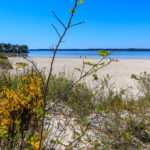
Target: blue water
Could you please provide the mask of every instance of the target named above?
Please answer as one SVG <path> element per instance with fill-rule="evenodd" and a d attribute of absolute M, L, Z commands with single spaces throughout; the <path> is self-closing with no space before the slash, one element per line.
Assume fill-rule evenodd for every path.
<path fill-rule="evenodd" d="M 112 51 L 112 54 L 110 56 L 111 58 L 116 59 L 150 59 L 150 51 L 130 51 L 132 50 L 126 51 L 120 51 L 116 50 L 118 51 Z M 75 57 L 79 58 L 81 56 L 83 58 L 100 58 L 102 57 L 98 56 L 96 49 L 95 51 L 91 50 L 90 52 L 90 50 L 84 51 L 86 50 L 82 51 L 79 51 L 71 50 L 69 51 L 58 51 L 56 55 L 56 57 L 63 57 L 70 58 Z M 33 51 L 29 50 L 29 52 L 28 56 L 33 57 L 52 57 L 53 55 L 53 51 L 48 51 L 44 50 L 40 51 Z"/>

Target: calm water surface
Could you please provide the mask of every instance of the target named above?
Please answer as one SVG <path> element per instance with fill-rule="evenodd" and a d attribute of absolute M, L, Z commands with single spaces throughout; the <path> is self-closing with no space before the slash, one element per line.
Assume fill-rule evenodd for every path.
<path fill-rule="evenodd" d="M 111 58 L 118 59 L 150 59 L 150 51 L 133 51 L 129 50 L 131 51 L 112 51 L 112 54 L 110 56 Z M 82 51 L 68 50 L 66 51 L 58 51 L 56 55 L 56 57 L 63 57 L 70 58 L 74 57 L 79 58 L 81 56 L 82 58 L 86 57 L 87 58 L 100 58 L 102 57 L 98 56 L 96 49 L 94 52 L 93 50 L 89 51 L 91 50 L 85 51 L 86 50 Z M 34 50 L 36 51 L 29 50 L 29 52 L 28 56 L 33 57 L 52 57 L 53 55 L 53 51 L 48 51 L 44 50 L 38 51 Z"/>

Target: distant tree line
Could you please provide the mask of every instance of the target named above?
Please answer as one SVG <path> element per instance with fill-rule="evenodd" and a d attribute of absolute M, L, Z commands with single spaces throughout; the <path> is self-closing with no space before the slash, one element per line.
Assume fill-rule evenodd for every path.
<path fill-rule="evenodd" d="M 28 53 L 28 46 L 26 45 L 21 45 L 15 44 L 15 45 L 8 43 L 9 44 L 5 43 L 0 43 L 0 54 L 1 52 L 12 53 Z"/>

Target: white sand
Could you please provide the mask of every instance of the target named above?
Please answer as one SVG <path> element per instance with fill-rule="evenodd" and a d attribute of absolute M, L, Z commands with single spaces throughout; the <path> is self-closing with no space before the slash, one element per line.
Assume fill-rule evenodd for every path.
<path fill-rule="evenodd" d="M 138 75 L 139 74 L 142 72 L 146 71 L 146 72 L 150 73 L 150 60 L 138 60 L 134 59 L 124 60 L 122 59 L 117 62 L 113 62 L 109 65 L 102 69 L 98 71 L 98 75 L 99 77 L 103 77 L 104 75 L 109 74 L 111 77 L 112 75 L 112 82 L 115 82 L 115 86 L 118 87 L 127 87 L 125 88 L 131 87 L 135 87 L 135 83 L 136 83 L 132 78 L 131 80 L 131 75 L 134 74 Z M 72 75 L 73 72 L 76 79 L 77 79 L 79 75 L 79 72 L 74 69 L 75 67 L 79 68 L 82 66 L 83 62 L 83 61 L 87 61 L 95 63 L 99 61 L 99 59 L 89 59 L 71 58 L 56 58 L 54 65 L 53 73 L 57 73 L 61 72 L 66 71 L 68 75 Z M 32 58 L 32 60 L 36 62 L 39 69 L 44 68 L 46 69 L 46 75 L 48 72 L 50 67 L 50 63 L 52 59 L 53 58 Z M 14 64 L 17 62 L 19 62 L 26 61 L 21 58 L 9 58 L 13 65 Z M 87 77 L 85 80 L 87 84 L 93 86 L 94 82 L 91 80 L 94 78 L 90 77 Z M 88 66 L 87 69 L 89 68 Z"/>

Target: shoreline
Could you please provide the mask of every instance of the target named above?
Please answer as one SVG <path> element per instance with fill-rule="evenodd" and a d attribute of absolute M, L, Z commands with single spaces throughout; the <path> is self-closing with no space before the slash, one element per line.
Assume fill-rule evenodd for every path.
<path fill-rule="evenodd" d="M 72 49 L 58 49 L 58 51 L 97 51 L 101 50 L 108 51 L 150 51 L 149 47 L 148 49 L 144 48 L 146 49 L 142 48 L 137 49 L 139 48 L 129 48 L 125 49 L 121 48 L 122 49 L 115 48 L 117 49 L 111 48 L 109 48 L 105 49 L 107 48 L 103 48 L 91 49 L 93 48 L 89 49 L 79 49 L 76 48 Z M 28 51 L 55 51 L 55 49 L 28 49 Z"/>
<path fill-rule="evenodd" d="M 55 59 L 86 59 L 84 60 L 88 59 L 93 60 L 91 59 L 96 60 L 94 59 L 99 60 L 103 58 L 87 58 L 73 57 L 55 57 Z M 147 58 L 145 59 L 141 58 L 143 59 L 140 58 L 138 58 L 132 59 L 134 58 L 130 59 L 132 58 L 127 59 L 121 58 L 123 59 L 120 58 L 118 59 L 117 60 L 150 60 L 150 58 L 148 59 Z M 47 58 L 51 59 L 54 57 L 45 57 L 33 56 L 29 56 L 26 58 L 34 58 L 32 59 L 36 58 L 35 59 L 37 58 L 42 59 L 44 58 L 49 59 Z M 21 56 L 17 57 L 8 57 L 11 58 L 24 58 Z M 115 58 L 111 58 L 112 60 Z M 114 59 L 116 60 L 116 58 Z"/>

